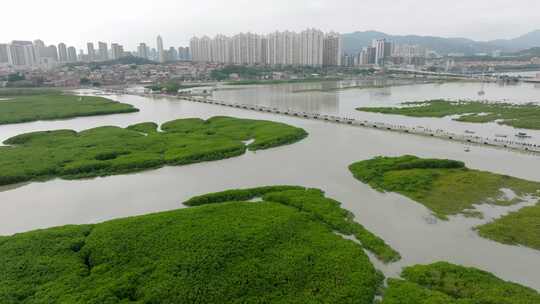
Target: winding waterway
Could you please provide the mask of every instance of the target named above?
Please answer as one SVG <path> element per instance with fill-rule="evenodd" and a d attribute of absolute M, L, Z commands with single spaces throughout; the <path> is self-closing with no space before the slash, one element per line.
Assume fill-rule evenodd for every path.
<path fill-rule="evenodd" d="M 66 128 L 80 130 L 103 125 L 125 126 L 144 121 L 163 122 L 182 117 L 197 117 L 206 118 L 217 115 L 280 121 L 306 129 L 311 135 L 297 144 L 246 154 L 237 158 L 180 167 L 170 167 L 133 174 L 74 181 L 56 180 L 0 188 L 0 236 L 36 229 L 67 224 L 93 223 L 116 218 L 182 208 L 181 202 L 195 195 L 232 188 L 277 184 L 295 184 L 324 189 L 329 196 L 342 202 L 344 207 L 354 213 L 358 221 L 383 238 L 403 255 L 402 261 L 388 266 L 378 265 L 388 275 L 396 275 L 402 266 L 442 260 L 487 270 L 507 280 L 515 281 L 540 290 L 540 273 L 535 266 L 540 265 L 540 251 L 521 247 L 504 245 L 479 237 L 471 228 L 485 221 L 454 216 L 447 222 L 437 221 L 425 207 L 400 195 L 380 193 L 354 179 L 347 168 L 350 163 L 380 155 L 395 156 L 405 154 L 462 160 L 471 168 L 540 181 L 540 157 L 493 148 L 474 146 L 469 153 L 465 152 L 463 145 L 444 140 L 322 122 L 165 98 L 150 98 L 124 95 L 110 97 L 116 100 L 133 104 L 142 111 L 136 113 L 0 126 L 0 140 L 25 132 Z M 354 115 L 366 115 L 350 110 L 361 105 L 377 105 L 392 104 L 402 101 L 444 97 L 473 98 L 479 85 L 455 83 L 444 85 L 420 85 L 390 88 L 391 94 L 385 89 L 351 90 L 328 93 L 315 92 L 293 93 L 284 86 L 254 87 L 217 92 L 215 97 L 246 102 L 276 104 L 283 107 L 310 107 L 322 113 Z M 517 101 L 540 99 L 540 90 L 533 86 L 505 87 L 488 85 L 485 97 L 512 98 Z M 447 120 L 424 119 L 410 122 L 418 124 L 431 123 L 469 129 L 473 126 Z M 473 125 L 480 132 L 493 132 L 494 124 Z M 540 139 L 540 132 L 528 132 L 535 135 L 534 140 Z M 410 119 L 384 116 L 380 119 Z M 509 132 L 517 132 L 509 127 L 500 127 Z"/>

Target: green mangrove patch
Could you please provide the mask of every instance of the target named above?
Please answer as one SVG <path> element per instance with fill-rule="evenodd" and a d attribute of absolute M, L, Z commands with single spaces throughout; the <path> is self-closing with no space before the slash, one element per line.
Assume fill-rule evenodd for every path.
<path fill-rule="evenodd" d="M 315 303 L 350 303 L 371 304 L 383 281 L 383 275 L 377 271 L 359 245 L 336 234 L 334 225 L 325 213 L 325 205 L 318 211 L 315 205 L 302 209 L 296 206 L 301 200 L 324 202 L 322 191 L 297 187 L 277 187 L 250 191 L 256 195 L 266 193 L 262 202 L 242 202 L 232 201 L 217 203 L 217 195 L 212 195 L 205 205 L 184 209 L 110 221 L 101 224 L 58 227 L 0 238 L 0 302 L 5 304 L 60 303 Z M 247 198 L 244 192 L 240 197 Z M 287 200 L 294 203 L 281 203 Z"/>
<path fill-rule="evenodd" d="M 361 107 L 356 109 L 359 111 L 402 115 L 414 117 L 443 117 L 457 115 L 456 121 L 479 123 L 496 122 L 500 124 L 519 128 L 540 130 L 540 106 L 536 104 L 531 104 L 491 103 L 476 101 L 452 101 L 439 99 L 419 102 L 411 102 L 403 103 L 401 107 Z"/>
<path fill-rule="evenodd" d="M 429 265 L 419 265 L 405 268 L 401 275 L 405 280 L 388 279 L 388 286 L 384 293 L 382 304 L 527 304 L 540 303 L 540 294 L 533 289 L 502 280 L 490 273 L 474 268 L 465 267 L 442 262 Z"/>
<path fill-rule="evenodd" d="M 387 263 L 396 261 L 400 259 L 399 253 L 392 248 L 381 239 L 372 233 L 360 224 L 354 221 L 354 215 L 348 211 L 341 208 L 339 202 L 329 198 L 325 197 L 322 191 L 314 189 L 306 190 L 300 187 L 286 186 L 272 186 L 268 187 L 263 187 L 247 189 L 238 189 L 215 193 L 208 194 L 193 198 L 183 203 L 188 206 L 197 206 L 209 204 L 223 203 L 229 201 L 245 201 L 260 197 L 265 201 L 277 202 L 296 209 L 312 216 L 318 221 L 323 222 L 335 231 L 344 235 L 353 236 L 360 242 L 365 249 L 371 252 L 380 260 Z"/>
<path fill-rule="evenodd" d="M 71 130 L 61 130 L 27 133 L 8 139 L 3 143 L 10 146 L 0 146 L 0 185 L 4 185 L 35 180 L 42 180 L 54 177 L 73 179 L 135 172 L 167 165 L 181 165 L 228 158 L 244 154 L 247 149 L 255 151 L 297 142 L 307 136 L 305 130 L 281 123 L 226 117 L 216 117 L 206 120 L 200 119 L 182 119 L 164 123 L 159 133 L 155 123 L 143 123 L 124 128 L 110 126 L 100 127 L 79 132 Z M 255 140 L 247 145 L 243 141 Z"/>
<path fill-rule="evenodd" d="M 515 212 L 509 214 L 488 224 L 482 225 L 476 228 L 479 234 L 483 237 L 491 239 L 509 245 L 521 245 L 540 250 L 540 204 L 537 205 L 523 208 Z"/>
<path fill-rule="evenodd" d="M 76 117 L 137 112 L 138 110 L 131 105 L 117 102 L 102 97 L 71 95 L 73 94 L 66 94 L 53 90 L 12 90 L 0 90 L 0 98 L 8 99 L 0 101 L 0 124 L 8 124 L 29 122 L 41 120 L 50 120 L 71 118 Z"/>
<path fill-rule="evenodd" d="M 440 159 L 424 159 L 409 155 L 397 157 L 378 157 L 352 164 L 349 168 L 356 179 L 368 184 L 375 189 L 381 191 L 397 192 L 410 198 L 426 206 L 439 218 L 446 219 L 450 215 L 462 214 L 470 216 L 482 216 L 474 209 L 474 205 L 484 203 L 496 205 L 510 205 L 522 202 L 526 196 L 540 196 L 540 183 L 488 172 L 468 169 L 463 162 Z M 511 190 L 515 196 L 509 197 L 504 190 Z"/>

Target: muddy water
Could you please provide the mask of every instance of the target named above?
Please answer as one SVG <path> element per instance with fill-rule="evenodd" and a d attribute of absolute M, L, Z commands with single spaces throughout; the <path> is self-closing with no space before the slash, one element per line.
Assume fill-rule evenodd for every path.
<path fill-rule="evenodd" d="M 236 158 L 181 167 L 170 167 L 134 174 L 75 181 L 53 180 L 46 182 L 4 187 L 0 193 L 0 234 L 5 235 L 41 228 L 67 224 L 93 223 L 111 219 L 181 208 L 181 202 L 195 195 L 232 188 L 277 184 L 294 184 L 325 189 L 328 195 L 342 202 L 344 207 L 354 213 L 358 221 L 383 238 L 403 255 L 403 261 L 382 268 L 387 275 L 396 275 L 402 266 L 442 260 L 480 268 L 492 272 L 505 279 L 515 281 L 540 290 L 540 273 L 535 265 L 540 265 L 540 251 L 514 246 L 503 245 L 479 237 L 471 228 L 481 223 L 481 220 L 456 217 L 446 222 L 436 221 L 425 207 L 399 195 L 379 193 L 355 180 L 346 168 L 350 163 L 380 155 L 395 156 L 405 154 L 462 160 L 470 167 L 540 181 L 540 163 L 540 157 L 483 147 L 473 147 L 470 153 L 465 153 L 462 145 L 442 140 L 301 119 L 170 99 L 152 99 L 130 96 L 112 96 L 117 100 L 133 104 L 142 110 L 138 113 L 73 119 L 69 120 L 0 126 L 0 140 L 20 133 L 39 130 L 67 128 L 80 130 L 103 125 L 117 125 L 122 126 L 145 121 L 162 122 L 183 117 L 207 117 L 222 115 L 280 121 L 304 128 L 310 133 L 309 137 L 296 144 L 244 155 Z M 338 109 L 342 102 L 338 100 Z"/>

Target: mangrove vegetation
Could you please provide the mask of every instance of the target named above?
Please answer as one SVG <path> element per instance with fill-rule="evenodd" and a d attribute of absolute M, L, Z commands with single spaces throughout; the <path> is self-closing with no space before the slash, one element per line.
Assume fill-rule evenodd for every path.
<path fill-rule="evenodd" d="M 0 302 L 5 304 L 62 303 L 291 303 L 350 303 L 371 304 L 383 282 L 384 276 L 374 268 L 361 246 L 335 233 L 337 221 L 348 227 L 346 212 L 319 190 L 296 187 L 268 187 L 262 190 L 255 189 L 237 192 L 243 198 L 264 193 L 264 200 L 260 202 L 232 201 L 236 194 L 211 195 L 210 203 L 190 208 L 110 221 L 93 225 L 66 226 L 18 234 L 0 239 Z M 227 202 L 216 203 L 220 196 Z M 332 214 L 325 213 L 329 207 Z"/>
<path fill-rule="evenodd" d="M 141 171 L 166 165 L 183 165 L 200 162 L 224 159 L 244 154 L 246 150 L 260 150 L 293 143 L 302 139 L 308 135 L 303 129 L 277 122 L 221 117 L 215 117 L 205 120 L 196 118 L 175 120 L 162 124 L 159 132 L 155 123 L 142 123 L 124 128 L 109 126 L 100 127 L 78 132 L 71 130 L 63 130 L 45 131 L 22 134 L 8 139 L 4 142 L 5 146 L 0 147 L 0 185 L 5 185 L 35 180 L 42 180 L 55 177 L 71 179 L 101 176 Z M 244 142 L 254 140 L 248 144 Z"/>
<path fill-rule="evenodd" d="M 439 262 L 428 265 L 418 265 L 405 268 L 401 275 L 404 280 L 394 279 L 389 279 L 387 288 L 384 293 L 382 304 L 527 304 L 540 303 L 540 294 L 533 289 L 500 279 L 492 274 L 478 269 L 460 266 L 444 262 Z"/>
<path fill-rule="evenodd" d="M 488 224 L 482 225 L 476 228 L 479 234 L 483 237 L 491 239 L 509 245 L 521 245 L 540 250 L 540 205 L 538 202 L 536 205 L 523 208 L 515 212 L 509 214 Z"/>
<path fill-rule="evenodd" d="M 91 225 L 69 225 L 0 237 L 0 303 L 10 304 L 61 303 L 317 303 L 349 303 L 372 304 L 377 296 L 386 304 L 526 304 L 539 303 L 540 295 L 532 289 L 502 280 L 487 272 L 442 262 L 404 268 L 400 279 L 389 279 L 387 288 L 383 288 L 384 275 L 376 269 L 362 248 L 367 246 L 344 238 L 340 233 L 353 234 L 356 228 L 351 215 L 320 190 L 293 186 L 269 186 L 256 188 L 231 190 L 194 197 L 183 203 L 194 207 L 121 219 Z"/>
<path fill-rule="evenodd" d="M 486 203 L 505 206 L 523 202 L 526 196 L 540 196 L 540 183 L 525 180 L 509 176 L 496 174 L 467 168 L 463 162 L 440 159 L 424 159 L 409 155 L 397 157 L 378 157 L 352 164 L 349 168 L 356 179 L 368 184 L 375 189 L 381 191 L 397 192 L 426 206 L 439 218 L 446 219 L 450 215 L 464 214 L 470 216 L 482 216 L 474 209 L 474 205 Z M 508 191 L 512 192 L 512 198 L 507 195 Z"/>
<path fill-rule="evenodd" d="M 82 96 L 70 94 L 64 94 L 56 90 L 42 89 L 0 89 L 0 124 L 8 124 L 29 122 L 41 120 L 50 120 L 71 118 L 76 117 L 137 112 L 138 110 L 131 105 L 117 102 L 102 97 L 86 96 Z"/>
<path fill-rule="evenodd" d="M 479 123 L 496 122 L 500 124 L 519 128 L 540 130 L 540 105 L 531 103 L 525 104 L 497 103 L 492 102 L 470 101 L 454 101 L 439 99 L 419 102 L 408 102 L 404 103 L 399 107 L 361 107 L 356 109 L 360 111 L 388 114 L 394 114 L 415 117 L 438 117 L 455 116 L 453 119 L 457 121 Z"/>
<path fill-rule="evenodd" d="M 340 203 L 324 196 L 324 193 L 319 190 L 313 189 L 307 190 L 298 187 L 284 186 L 272 186 L 270 187 L 264 187 L 248 189 L 239 189 L 209 194 L 193 198 L 183 203 L 189 206 L 197 206 L 209 204 L 221 203 L 229 201 L 244 201 L 256 198 L 261 198 L 265 201 L 277 202 L 294 208 L 305 213 L 309 214 L 319 221 L 324 223 L 330 227 L 335 231 L 348 236 L 354 236 L 362 245 L 366 249 L 370 251 L 380 260 L 387 263 L 396 261 L 400 259 L 400 255 L 380 238 L 375 235 L 354 220 L 353 214 L 340 207 Z"/>

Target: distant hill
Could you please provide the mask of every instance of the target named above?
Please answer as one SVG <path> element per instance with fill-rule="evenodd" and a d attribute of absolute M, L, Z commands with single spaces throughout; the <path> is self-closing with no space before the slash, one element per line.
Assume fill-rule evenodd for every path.
<path fill-rule="evenodd" d="M 489 53 L 496 50 L 508 52 L 512 52 L 535 47 L 540 47 L 540 29 L 514 39 L 502 40 L 504 39 L 489 41 L 476 41 L 465 38 L 448 38 L 432 36 L 404 35 L 392 35 L 375 31 L 369 31 L 349 33 L 343 35 L 343 48 L 346 53 L 357 53 L 364 47 L 371 45 L 373 39 L 385 38 L 401 44 L 415 44 L 424 46 L 441 54 L 456 53 L 463 53 L 467 55 L 471 55 L 477 53 Z"/>
<path fill-rule="evenodd" d="M 512 53 L 511 55 L 515 56 L 528 57 L 540 57 L 540 47 L 535 47 L 527 49 Z"/>
<path fill-rule="evenodd" d="M 511 50 L 516 51 L 533 48 L 540 47 L 540 30 L 536 30 L 516 38 L 506 40 L 502 39 L 490 41 L 489 43 L 492 44 L 507 48 Z"/>

